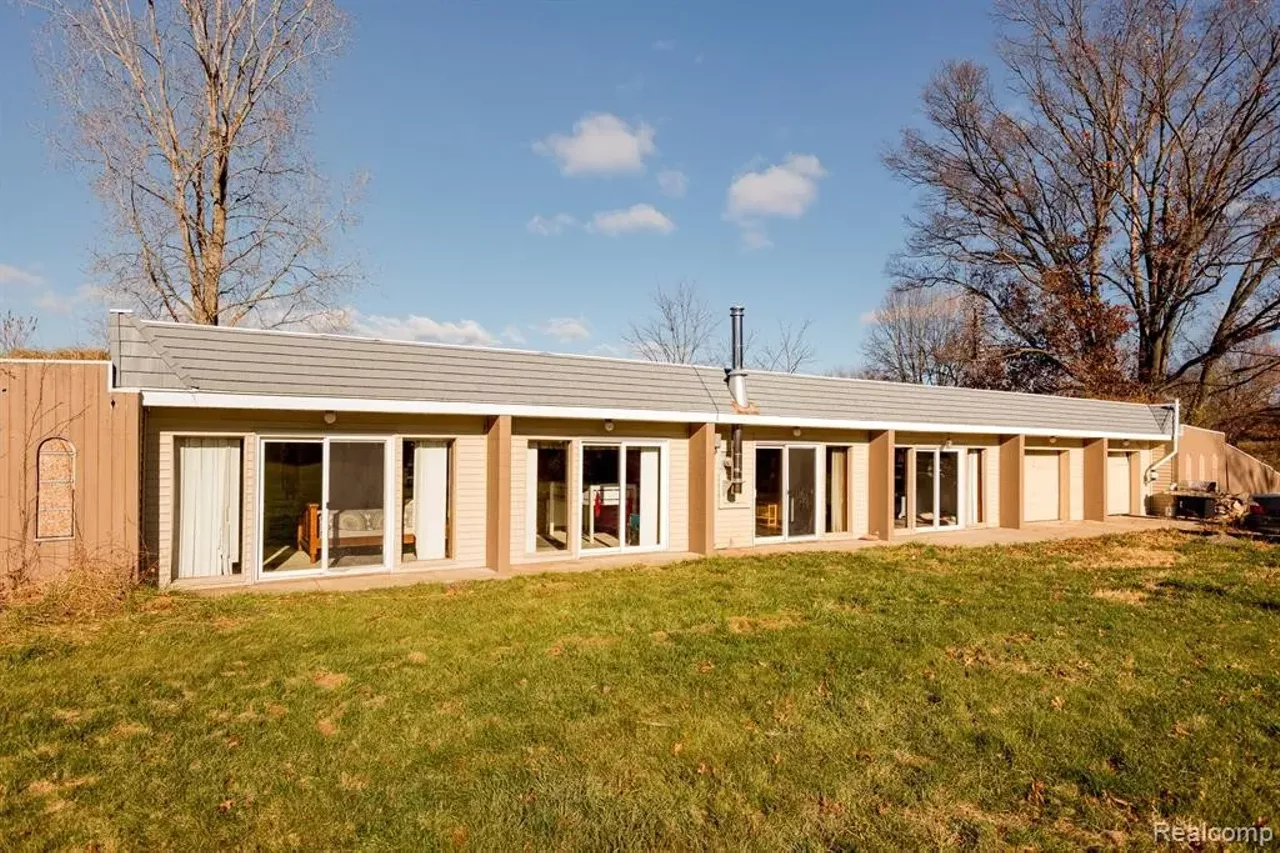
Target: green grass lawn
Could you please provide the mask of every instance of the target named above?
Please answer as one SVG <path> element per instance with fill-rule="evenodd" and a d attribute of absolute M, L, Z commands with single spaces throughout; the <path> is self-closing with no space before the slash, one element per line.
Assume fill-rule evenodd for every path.
<path fill-rule="evenodd" d="M 38 627 L 11 616 L 0 625 L 0 847 L 39 847 L 565 848 L 1063 846 L 1133 842 L 1150 845 L 1152 819 L 1239 826 L 1280 819 L 1280 548 L 1154 532 L 1085 542 L 963 550 L 914 545 L 860 551 L 698 561 L 669 566 L 345 594 L 204 598 L 142 594 L 127 613 L 90 624 Z"/>

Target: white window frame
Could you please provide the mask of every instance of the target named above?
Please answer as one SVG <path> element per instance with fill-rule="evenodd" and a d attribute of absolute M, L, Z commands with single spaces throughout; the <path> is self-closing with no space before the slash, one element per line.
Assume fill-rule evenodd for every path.
<path fill-rule="evenodd" d="M 781 495 L 781 536 L 755 536 L 755 502 L 758 498 L 759 492 L 757 483 L 753 482 L 752 530 L 754 542 L 765 544 L 784 542 L 800 542 L 816 540 L 825 535 L 826 485 L 826 443 L 804 442 L 779 442 L 757 441 L 753 453 L 763 449 L 778 449 L 782 451 Z M 815 483 L 814 533 L 795 536 L 789 535 L 790 519 L 790 453 L 791 449 L 810 449 L 814 451 Z M 758 478 L 759 467 L 757 463 L 753 468 Z M 833 446 L 850 447 L 843 444 L 837 444 Z"/>
<path fill-rule="evenodd" d="M 329 471 L 330 446 L 333 441 L 383 443 L 384 489 L 384 507 L 395 507 L 394 458 L 394 435 L 382 435 L 326 433 L 321 435 L 309 434 L 259 434 L 256 449 L 256 461 L 255 510 L 257 514 L 256 535 L 253 578 L 254 582 L 270 582 L 312 577 L 348 576 L 360 574 L 386 573 L 393 570 L 394 562 L 391 552 L 392 532 L 398 530 L 398 525 L 384 523 L 383 538 L 383 561 L 381 565 L 336 569 L 329 568 L 329 537 L 325 522 L 330 494 Z M 265 526 L 265 452 L 265 445 L 272 442 L 283 443 L 292 442 L 322 444 L 322 488 L 320 509 L 321 525 L 321 557 L 317 568 L 266 571 L 263 566 L 263 557 Z"/>
<path fill-rule="evenodd" d="M 588 438 L 576 440 L 576 474 L 573 479 L 574 492 L 571 496 L 571 518 L 575 557 L 579 558 L 622 553 L 630 554 L 659 552 L 668 550 L 670 546 L 670 477 L 669 440 L 624 439 L 614 440 Z M 626 544 L 623 514 L 620 506 L 619 521 L 619 545 L 614 547 L 602 547 L 584 548 L 582 542 L 582 496 L 584 485 L 584 453 L 587 446 L 596 447 L 619 447 L 618 482 L 621 489 L 620 503 L 625 504 L 626 451 L 631 448 L 657 448 L 659 452 L 659 474 L 660 478 L 659 495 L 659 543 L 652 546 L 631 546 Z"/>

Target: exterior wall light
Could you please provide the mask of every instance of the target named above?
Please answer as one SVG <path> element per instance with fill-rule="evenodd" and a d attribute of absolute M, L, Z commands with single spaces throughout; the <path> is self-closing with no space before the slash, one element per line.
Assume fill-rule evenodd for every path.
<path fill-rule="evenodd" d="M 614 423 L 612 419 L 606 419 L 604 422 L 604 428 L 606 432 L 612 432 L 614 429 Z"/>
<path fill-rule="evenodd" d="M 323 416 L 323 419 L 326 424 L 331 425 L 335 423 L 337 419 L 337 414 L 333 411 L 326 411 Z"/>
<path fill-rule="evenodd" d="M 795 427 L 792 431 L 793 437 L 800 437 L 802 433 L 801 429 L 799 427 Z"/>

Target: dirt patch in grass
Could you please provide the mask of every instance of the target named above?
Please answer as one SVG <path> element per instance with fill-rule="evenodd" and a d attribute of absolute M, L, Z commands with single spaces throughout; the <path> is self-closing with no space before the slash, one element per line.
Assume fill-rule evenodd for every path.
<path fill-rule="evenodd" d="M 1092 596 L 1100 600 L 1137 606 L 1143 605 L 1148 598 L 1148 593 L 1142 590 L 1126 589 L 1099 589 L 1093 591 Z"/>
<path fill-rule="evenodd" d="M 1110 568 L 1159 568 L 1175 566 L 1182 558 L 1177 552 L 1147 547 L 1118 547 L 1103 552 L 1096 557 L 1097 562 Z"/>
<path fill-rule="evenodd" d="M 745 634 L 760 631 L 774 631 L 797 627 L 804 623 L 803 617 L 798 614 L 785 612 L 770 615 L 752 616 L 730 616 L 725 620 L 731 634 Z"/>
<path fill-rule="evenodd" d="M 349 680 L 349 676 L 343 673 L 337 673 L 326 671 L 320 671 L 312 675 L 312 683 L 321 689 L 327 691 L 333 691 L 345 685 Z"/>

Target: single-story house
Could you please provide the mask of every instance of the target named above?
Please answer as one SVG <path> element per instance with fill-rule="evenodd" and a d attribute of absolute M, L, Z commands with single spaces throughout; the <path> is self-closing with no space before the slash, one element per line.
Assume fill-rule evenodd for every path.
<path fill-rule="evenodd" d="M 1172 467 L 1179 428 L 1177 407 L 742 370 L 740 343 L 731 369 L 610 358 L 148 321 L 125 311 L 110 314 L 110 362 L 0 362 L 0 559 L 35 576 L 54 576 L 72 561 L 109 554 L 133 562 L 162 586 L 268 582 L 278 578 L 484 566 L 500 572 L 520 564 L 664 551 L 701 554 L 768 543 L 927 536 L 937 531 L 1142 514 L 1146 498 Z"/>

